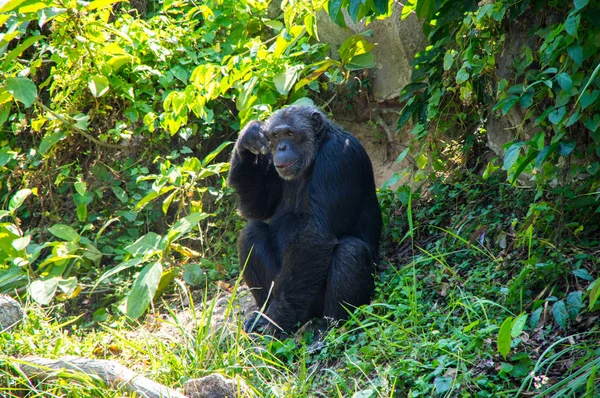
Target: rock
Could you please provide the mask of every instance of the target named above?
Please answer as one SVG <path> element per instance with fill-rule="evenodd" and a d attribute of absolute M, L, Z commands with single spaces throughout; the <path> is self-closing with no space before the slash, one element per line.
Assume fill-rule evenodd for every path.
<path fill-rule="evenodd" d="M 235 380 L 226 378 L 220 374 L 215 373 L 201 378 L 188 380 L 188 381 L 184 383 L 184 395 L 191 398 L 229 398 L 250 396 L 247 386 L 240 380 Z"/>
<path fill-rule="evenodd" d="M 348 29 L 342 28 L 334 23 L 326 12 L 322 11 L 317 14 L 317 21 L 319 40 L 330 44 L 332 58 L 339 58 L 338 47 L 350 36 L 372 30 L 374 35 L 365 38 L 369 41 L 378 45 L 372 51 L 376 58 L 377 67 L 374 72 L 372 89 L 375 100 L 381 102 L 398 97 L 403 87 L 409 83 L 412 69 L 411 62 L 417 52 L 424 48 L 426 43 L 421 24 L 415 15 L 411 14 L 408 18 L 401 20 L 402 6 L 397 3 L 393 3 L 394 10 L 391 17 L 380 20 L 374 20 L 368 26 L 362 22 L 354 23 L 345 10 L 344 15 Z"/>
<path fill-rule="evenodd" d="M 0 293 L 0 332 L 7 331 L 21 321 L 24 315 L 21 307 L 19 303 L 15 300 L 9 296 Z"/>

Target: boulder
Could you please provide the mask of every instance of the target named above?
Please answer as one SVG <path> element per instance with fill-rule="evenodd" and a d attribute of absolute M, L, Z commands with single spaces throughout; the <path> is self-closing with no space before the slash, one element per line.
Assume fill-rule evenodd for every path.
<path fill-rule="evenodd" d="M 330 44 L 330 56 L 335 59 L 339 58 L 338 47 L 350 36 L 372 30 L 372 35 L 366 39 L 377 46 L 372 51 L 375 56 L 377 65 L 374 71 L 372 83 L 373 96 L 376 101 L 381 102 L 395 98 L 399 96 L 404 86 L 410 83 L 411 69 L 411 63 L 416 53 L 420 51 L 425 47 L 426 43 L 421 24 L 414 13 L 402 21 L 401 16 L 403 7 L 397 3 L 392 3 L 394 8 L 391 16 L 384 19 L 377 19 L 366 25 L 364 21 L 354 22 L 345 10 L 344 13 L 347 29 L 342 28 L 334 23 L 325 11 L 320 11 L 317 15 L 317 23 L 319 40 Z"/>

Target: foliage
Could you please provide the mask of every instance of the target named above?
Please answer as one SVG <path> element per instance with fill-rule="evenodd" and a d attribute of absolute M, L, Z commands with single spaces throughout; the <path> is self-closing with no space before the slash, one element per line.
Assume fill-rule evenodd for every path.
<path fill-rule="evenodd" d="M 306 95 L 320 93 L 327 79 L 340 84 L 369 50 L 359 36 L 345 46 L 348 56 L 341 61 L 324 60 L 326 46 L 312 39 L 318 34 L 313 16 L 319 5 L 306 1 L 286 8 L 280 18 L 269 18 L 265 1 L 222 2 L 211 1 L 200 4 L 186 1 L 151 2 L 142 19 L 134 8 L 116 1 L 29 0 L 3 3 L 0 12 L 0 87 L 0 197 L 8 223 L 2 223 L 0 292 L 30 293 L 32 298 L 42 304 L 79 297 L 80 293 L 103 295 L 102 306 L 125 298 L 120 309 L 133 318 L 140 316 L 183 270 L 184 281 L 193 284 L 238 272 L 233 254 L 237 219 L 222 176 L 229 170 L 222 151 L 229 145 L 240 125 L 252 118 L 259 118 L 289 102 L 310 102 Z"/>
<path fill-rule="evenodd" d="M 597 237 L 579 236 L 568 240 L 558 249 L 532 247 L 532 254 L 550 260 L 553 251 L 564 259 L 563 264 L 548 264 L 554 273 L 564 273 L 572 289 L 564 294 L 559 285 L 551 287 L 550 298 L 537 300 L 535 305 L 513 310 L 511 302 L 536 291 L 511 290 L 511 269 L 520 269 L 528 248 L 517 245 L 520 222 L 528 212 L 534 191 L 520 190 L 503 181 L 499 171 L 486 181 L 469 174 L 455 174 L 452 181 L 438 182 L 430 190 L 409 192 L 405 203 L 392 191 L 379 192 L 386 216 L 386 231 L 392 231 L 384 238 L 383 265 L 373 302 L 353 312 L 349 321 L 330 331 L 320 351 L 309 351 L 315 335 L 308 327 L 294 337 L 280 341 L 264 337 L 250 337 L 241 331 L 243 320 L 235 314 L 237 285 L 230 288 L 232 295 L 207 299 L 208 292 L 191 293 L 184 283 L 175 285 L 176 299 L 155 312 L 161 321 L 134 328 L 122 319 L 112 319 L 95 330 L 81 328 L 90 322 L 80 317 L 52 320 L 55 315 L 32 304 L 28 309 L 28 317 L 15 333 L 0 335 L 0 379 L 9 389 L 29 391 L 35 388 L 62 396 L 87 397 L 100 387 L 93 379 L 62 375 L 59 380 L 47 380 L 34 387 L 15 370 L 20 355 L 73 355 L 111 359 L 144 370 L 145 375 L 171 387 L 180 387 L 184 381 L 216 372 L 242 379 L 259 396 L 305 397 L 310 396 L 447 396 L 510 397 L 518 395 L 561 396 L 593 396 L 598 384 L 597 307 L 589 308 L 590 292 L 598 283 Z M 564 330 L 552 308 L 562 300 L 568 313 Z M 542 228 L 535 228 L 533 242 L 543 241 Z M 118 390 L 104 389 L 105 396 L 120 396 Z M 233 322 L 221 322 L 233 313 Z"/>

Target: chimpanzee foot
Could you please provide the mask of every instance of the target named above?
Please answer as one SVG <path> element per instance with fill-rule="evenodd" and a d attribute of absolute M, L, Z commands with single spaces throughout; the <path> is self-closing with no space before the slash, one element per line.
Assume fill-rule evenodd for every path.
<path fill-rule="evenodd" d="M 276 325 L 273 321 L 268 318 L 262 313 L 258 311 L 252 312 L 245 321 L 243 326 L 243 330 L 247 333 L 254 333 L 258 334 L 275 336 L 276 337 L 282 335 L 283 332 L 280 327 Z"/>

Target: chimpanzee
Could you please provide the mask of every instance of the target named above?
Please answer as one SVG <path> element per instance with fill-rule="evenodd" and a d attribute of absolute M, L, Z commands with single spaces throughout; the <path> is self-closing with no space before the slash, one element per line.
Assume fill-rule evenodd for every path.
<path fill-rule="evenodd" d="M 264 310 L 265 317 L 247 319 L 244 328 L 248 333 L 254 330 L 264 333 L 277 334 L 281 331 L 286 332 L 314 317 L 324 317 L 328 319 L 346 319 L 347 309 L 368 303 L 374 289 L 374 263 L 377 259 L 382 222 L 370 159 L 358 140 L 325 117 L 321 111 L 309 106 L 290 106 L 274 113 L 266 122 L 252 121 L 241 132 L 233 151 L 228 181 L 239 196 L 239 211 L 249 221 L 240 234 L 238 245 L 240 263 L 244 280 L 250 288 L 257 305 Z"/>

